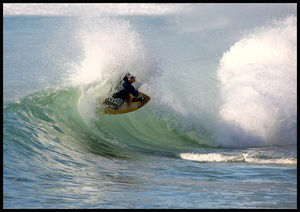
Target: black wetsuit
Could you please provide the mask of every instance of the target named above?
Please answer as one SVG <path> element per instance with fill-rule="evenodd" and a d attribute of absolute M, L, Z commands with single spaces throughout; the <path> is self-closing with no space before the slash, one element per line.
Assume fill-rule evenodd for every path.
<path fill-rule="evenodd" d="M 138 96 L 138 90 L 133 87 L 126 77 L 122 80 L 126 81 L 122 84 L 123 88 L 123 89 L 113 95 L 113 98 L 120 98 L 124 100 L 124 101 L 128 98 L 129 94 L 131 94 L 136 97 Z"/>

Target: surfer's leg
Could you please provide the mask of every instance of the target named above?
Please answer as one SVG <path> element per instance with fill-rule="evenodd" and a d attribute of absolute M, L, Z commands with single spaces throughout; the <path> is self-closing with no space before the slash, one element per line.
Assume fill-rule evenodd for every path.
<path fill-rule="evenodd" d="M 106 105 L 110 108 L 116 110 L 118 109 L 123 105 L 124 101 L 123 99 L 110 97 L 110 98 L 105 99 L 104 101 L 105 105 Z"/>
<path fill-rule="evenodd" d="M 133 95 L 129 94 L 128 98 L 126 100 L 127 105 L 130 106 L 134 97 Z"/>
<path fill-rule="evenodd" d="M 118 100 L 116 102 L 118 106 L 114 109 L 118 109 L 123 105 L 124 101 L 123 99 L 119 98 L 115 99 Z"/>

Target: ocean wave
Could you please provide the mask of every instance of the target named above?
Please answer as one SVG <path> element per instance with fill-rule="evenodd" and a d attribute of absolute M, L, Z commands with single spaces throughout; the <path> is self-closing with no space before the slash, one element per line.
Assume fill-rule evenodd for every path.
<path fill-rule="evenodd" d="M 78 38 L 82 43 L 85 54 L 84 59 L 73 66 L 73 70 L 65 74 L 68 84 L 64 87 L 57 87 L 36 92 L 14 103 L 7 103 L 4 107 L 4 135 L 14 137 L 27 146 L 36 145 L 43 149 L 49 143 L 55 146 L 60 141 L 68 148 L 75 145 L 79 149 L 96 154 L 117 157 L 127 157 L 136 153 L 166 154 L 172 155 L 197 148 L 218 148 L 222 147 L 241 148 L 280 145 L 286 146 L 296 144 L 296 127 L 295 64 L 295 30 L 296 20 L 292 17 L 277 22 L 268 28 L 260 28 L 232 46 L 224 55 L 216 72 L 207 69 L 211 64 L 201 64 L 206 68 L 200 69 L 197 63 L 192 67 L 199 71 L 192 71 L 187 74 L 181 69 L 174 66 L 171 74 L 166 70 L 161 70 L 144 46 L 142 39 L 127 21 L 112 19 L 99 19 L 96 23 L 83 20 L 79 25 Z M 151 96 L 151 100 L 146 106 L 135 112 L 119 115 L 105 115 L 101 110 L 99 99 L 110 95 L 115 92 L 115 85 L 121 75 L 128 71 L 135 75 L 139 83 L 138 89 Z M 260 47 L 258 57 L 255 48 Z M 16 122 L 20 124 L 9 128 Z"/>
<path fill-rule="evenodd" d="M 134 113 L 130 113 L 121 115 L 107 115 L 98 109 L 92 112 L 95 116 L 87 125 L 78 109 L 78 103 L 80 96 L 80 90 L 77 88 L 66 88 L 61 90 L 53 89 L 48 89 L 35 93 L 20 100 L 18 102 L 6 104 L 4 110 L 4 134 L 6 138 L 11 137 L 30 148 L 33 145 L 37 145 L 39 149 L 50 148 L 62 143 L 67 149 L 75 146 L 80 149 L 95 154 L 119 157 L 125 157 L 136 152 L 145 152 L 153 154 L 162 153 L 168 154 L 173 152 L 177 152 L 184 149 L 188 150 L 196 147 L 209 145 L 209 141 L 203 142 L 191 132 L 180 132 L 179 121 L 171 114 L 157 117 L 151 105 L 147 106 Z M 20 123 L 11 127 L 15 122 Z M 26 130 L 22 131 L 23 127 Z"/>

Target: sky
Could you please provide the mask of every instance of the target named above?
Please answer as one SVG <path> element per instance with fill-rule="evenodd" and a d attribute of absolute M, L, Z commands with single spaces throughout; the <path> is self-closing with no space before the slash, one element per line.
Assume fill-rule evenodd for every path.
<path fill-rule="evenodd" d="M 86 15 L 125 15 L 159 15 L 176 13 L 185 8 L 191 6 L 187 4 L 166 4 L 162 3 L 158 4 L 142 3 L 85 3 L 23 3 L 4 3 L 3 6 L 3 11 L 4 15 L 79 15 L 77 14 Z"/>
<path fill-rule="evenodd" d="M 279 4 L 275 3 L 270 4 L 270 3 L 265 4 L 259 3 L 246 4 L 222 3 L 178 3 L 180 4 L 172 3 L 3 3 L 3 14 L 6 15 L 68 15 L 72 16 L 90 15 L 94 16 L 97 15 L 160 15 L 185 14 L 195 13 L 198 14 L 205 13 L 205 11 L 215 9 L 219 10 L 225 8 L 231 12 L 235 12 L 239 10 L 239 8 L 248 8 L 251 10 L 258 10 L 265 9 L 269 12 L 280 10 L 293 9 L 297 8 L 296 3 L 283 3 Z"/>
<path fill-rule="evenodd" d="M 297 3 L 176 3 L 91 3 L 3 3 L 3 15 L 30 15 L 65 16 L 77 16 L 81 17 L 98 16 L 148 16 L 172 16 L 168 20 L 172 23 L 171 25 L 176 27 L 177 31 L 184 32 L 191 32 L 195 30 L 216 29 L 241 26 L 252 27 L 258 24 L 263 24 L 274 19 L 281 19 L 291 15 L 297 16 Z"/>

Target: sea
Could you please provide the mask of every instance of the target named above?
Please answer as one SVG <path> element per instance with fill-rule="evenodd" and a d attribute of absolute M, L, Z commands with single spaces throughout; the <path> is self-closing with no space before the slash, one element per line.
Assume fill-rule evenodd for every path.
<path fill-rule="evenodd" d="M 248 9 L 242 5 L 209 7 L 203 11 L 199 5 L 199 12 L 158 15 L 34 15 L 3 15 L 3 208 L 10 209 L 209 209 L 297 209 L 297 23 L 296 6 L 291 9 L 272 7 L 271 11 L 257 7 Z M 104 114 L 101 100 L 116 92 L 116 85 L 127 71 L 137 77 L 133 85 L 140 91 L 150 96 L 151 100 L 143 107 L 136 111 L 124 114 Z"/>

